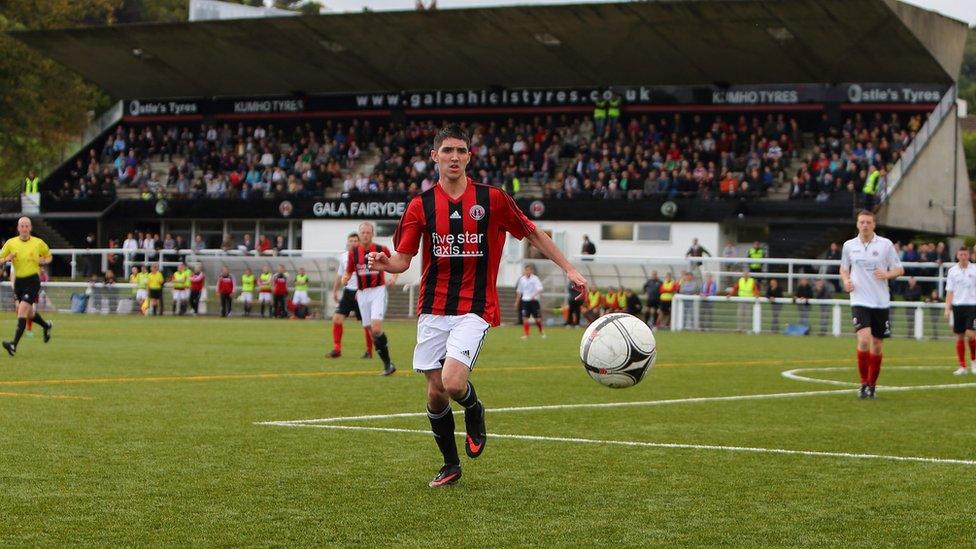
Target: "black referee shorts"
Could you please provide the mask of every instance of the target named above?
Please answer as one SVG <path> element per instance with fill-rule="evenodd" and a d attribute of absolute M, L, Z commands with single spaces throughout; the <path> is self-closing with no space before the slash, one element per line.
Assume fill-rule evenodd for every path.
<path fill-rule="evenodd" d="M 889 309 L 886 308 L 882 309 L 859 306 L 852 306 L 852 320 L 855 332 L 865 328 L 870 328 L 872 336 L 877 339 L 891 338 L 891 327 L 889 317 Z"/>
<path fill-rule="evenodd" d="M 353 313 L 355 313 L 357 319 L 361 320 L 362 317 L 356 297 L 357 291 L 345 288 L 335 313 L 348 317 Z"/>
<path fill-rule="evenodd" d="M 40 290 L 40 279 L 38 274 L 28 276 L 15 278 L 13 286 L 16 299 L 34 305 L 37 301 Z"/>
<path fill-rule="evenodd" d="M 963 334 L 967 331 L 976 331 L 976 305 L 952 305 L 953 323 L 953 332 L 956 334 Z"/>

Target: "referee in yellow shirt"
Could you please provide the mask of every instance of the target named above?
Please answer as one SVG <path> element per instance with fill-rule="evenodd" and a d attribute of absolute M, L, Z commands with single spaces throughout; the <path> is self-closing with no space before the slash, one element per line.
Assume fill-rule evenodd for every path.
<path fill-rule="evenodd" d="M 38 298 L 40 290 L 39 266 L 49 264 L 53 259 L 48 245 L 42 240 L 31 235 L 32 225 L 29 217 L 21 217 L 18 221 L 18 236 L 7 240 L 0 251 L 0 262 L 12 261 L 16 277 L 13 284 L 14 293 L 18 301 L 17 310 L 17 327 L 13 341 L 5 341 L 1 344 L 11 357 L 15 355 L 17 346 L 25 330 L 28 318 L 43 328 L 43 336 L 45 344 L 50 340 L 52 325 L 35 312 L 33 307 Z"/>

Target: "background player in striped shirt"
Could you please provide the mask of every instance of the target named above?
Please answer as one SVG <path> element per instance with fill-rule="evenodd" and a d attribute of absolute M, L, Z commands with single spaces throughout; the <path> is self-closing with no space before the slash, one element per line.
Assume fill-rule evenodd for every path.
<path fill-rule="evenodd" d="M 438 167 L 439 179 L 436 185 L 410 201 L 394 236 L 395 254 L 369 253 L 369 265 L 372 270 L 400 273 L 408 269 L 414 255 L 422 250 L 423 271 L 418 300 L 418 328 L 413 367 L 425 374 L 427 385 L 427 412 L 435 440 L 445 463 L 430 484 L 431 488 L 454 484 L 462 475 L 455 438 L 455 423 L 450 403 L 452 399 L 465 409 L 465 451 L 471 459 L 480 456 L 486 442 L 484 408 L 468 378 L 475 365 L 489 327 L 499 325 L 500 317 L 496 281 L 499 264 L 507 232 L 519 239 L 524 238 L 563 269 L 581 297 L 586 294 L 586 280 L 569 263 L 547 234 L 535 227 L 518 208 L 510 196 L 497 187 L 476 184 L 466 176 L 465 170 L 471 157 L 469 137 L 456 125 L 449 125 L 435 136 L 431 157 Z"/>
<path fill-rule="evenodd" d="M 354 312 L 361 322 L 362 318 L 356 297 L 358 288 L 357 277 L 351 276 L 343 287 L 342 281 L 346 272 L 349 256 L 348 252 L 359 244 L 359 233 L 350 233 L 347 239 L 346 251 L 339 255 L 339 265 L 332 292 L 333 301 L 337 303 L 337 308 L 332 318 L 333 349 L 327 356 L 331 358 L 339 358 L 341 354 L 341 348 L 343 332 L 343 320 Z M 372 358 L 373 341 L 370 327 L 363 327 L 366 340 L 366 351 L 362 358 L 367 359 Z M 342 293 L 340 298 L 339 291 L 342 286 Z"/>
<path fill-rule="evenodd" d="M 976 375 L 976 265 L 970 264 L 970 250 L 966 247 L 961 247 L 957 253 L 957 263 L 948 270 L 946 279 L 945 316 L 947 320 L 951 318 L 954 332 L 957 336 L 956 347 L 958 366 L 954 375 L 965 375 L 967 371 L 965 359 L 966 355 L 964 339 L 968 342 L 971 359 L 970 369 Z"/>
<path fill-rule="evenodd" d="M 347 283 L 354 274 L 357 278 L 358 291 L 357 300 L 363 326 L 370 328 L 375 348 L 384 366 L 382 375 L 387 376 L 392 374 L 397 370 L 390 358 L 387 337 L 384 332 L 382 324 L 387 304 L 387 287 L 396 281 L 398 274 L 386 277 L 384 272 L 372 269 L 369 265 L 368 258 L 369 254 L 381 254 L 389 257 L 390 253 L 389 248 L 373 243 L 374 228 L 372 223 L 364 222 L 358 227 L 359 244 L 351 249 L 348 254 L 348 261 L 342 283 Z"/>
<path fill-rule="evenodd" d="M 544 288 L 540 279 L 535 273 L 534 265 L 526 265 L 523 270 L 523 275 L 519 278 L 516 288 L 516 303 L 520 304 L 523 328 L 523 334 L 522 339 L 528 339 L 530 332 L 530 317 L 534 319 L 541 337 L 545 338 L 541 314 L 540 299 Z"/>
<path fill-rule="evenodd" d="M 890 298 L 888 281 L 905 273 L 892 241 L 875 234 L 875 216 L 871 211 L 860 211 L 857 217 L 858 236 L 845 242 L 842 249 L 840 274 L 846 291 L 850 293 L 853 322 L 857 338 L 857 361 L 861 384 L 859 395 L 860 399 L 875 398 L 875 386 L 880 373 L 883 339 L 892 336 L 889 316 Z"/>

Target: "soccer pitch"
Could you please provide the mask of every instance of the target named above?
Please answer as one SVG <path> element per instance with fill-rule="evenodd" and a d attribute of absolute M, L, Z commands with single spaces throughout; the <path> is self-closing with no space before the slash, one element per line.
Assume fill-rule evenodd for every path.
<path fill-rule="evenodd" d="M 409 370 L 416 325 L 409 322 L 390 322 L 387 330 L 398 373 L 383 379 L 378 359 L 362 360 L 363 336 L 356 323 L 346 323 L 344 358 L 324 359 L 332 343 L 328 322 L 231 319 L 81 317 L 57 315 L 53 342 L 24 337 L 15 359 L 0 356 L 0 545 L 333 545 L 448 547 L 456 546 L 839 545 L 970 545 L 976 528 L 972 490 L 976 469 L 976 432 L 972 427 L 976 376 L 956 377 L 952 343 L 888 341 L 876 401 L 857 401 L 854 387 L 835 383 L 856 381 L 853 338 L 835 338 L 658 333 L 658 363 L 638 387 L 610 390 L 590 380 L 576 358 L 581 330 L 548 329 L 548 339 L 520 340 L 521 327 L 493 329 L 472 378 L 487 408 L 488 446 L 477 461 L 462 456 L 464 476 L 458 485 L 434 491 L 426 486 L 441 464 L 424 412 L 424 379 Z M 0 328 L 13 332 L 13 317 L 4 314 Z"/>

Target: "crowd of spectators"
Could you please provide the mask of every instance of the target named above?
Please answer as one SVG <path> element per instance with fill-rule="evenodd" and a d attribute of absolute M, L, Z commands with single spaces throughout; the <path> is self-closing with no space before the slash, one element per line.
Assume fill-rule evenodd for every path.
<path fill-rule="evenodd" d="M 785 189 L 792 199 L 825 198 L 840 190 L 860 192 L 873 171 L 879 171 L 879 182 L 922 124 L 921 114 L 903 120 L 899 113 L 865 115 L 857 112 L 835 126 L 825 116 L 818 122 L 783 114 L 742 115 L 677 113 L 662 117 L 638 115 L 603 124 L 602 134 L 589 116 L 554 115 L 460 122 L 472 138 L 469 173 L 474 180 L 519 194 L 529 182 L 539 186 L 547 199 L 640 199 L 655 196 L 709 199 L 761 196 L 773 189 Z M 321 196 L 331 188 L 346 196 L 381 194 L 409 197 L 432 187 L 438 174 L 429 157 L 429 144 L 445 119 L 378 124 L 365 120 L 331 121 L 282 126 L 261 123 L 205 124 L 198 126 L 119 126 L 109 137 L 77 159 L 60 186 L 49 191 L 62 199 L 114 196 L 118 188 L 135 188 L 144 199 L 160 197 L 248 199 Z M 376 162 L 370 171 L 358 162 L 367 151 L 375 151 Z"/>

